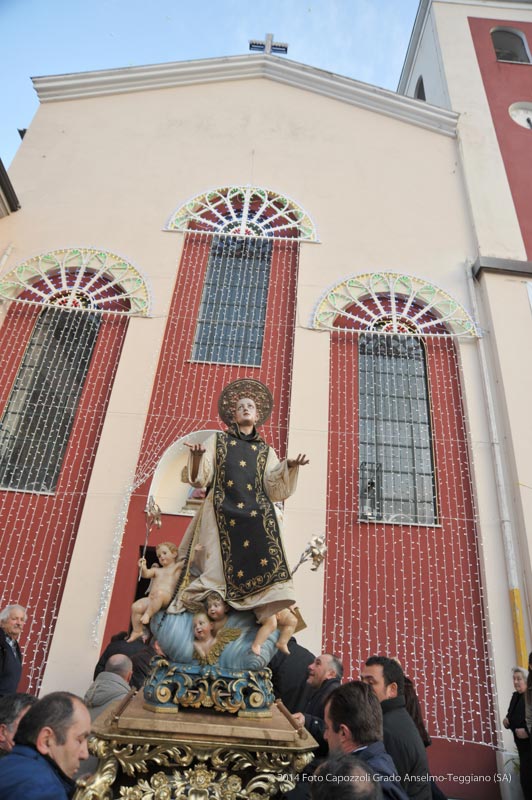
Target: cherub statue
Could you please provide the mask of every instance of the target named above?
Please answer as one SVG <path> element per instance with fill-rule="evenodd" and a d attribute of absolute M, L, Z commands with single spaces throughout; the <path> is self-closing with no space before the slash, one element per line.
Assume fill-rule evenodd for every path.
<path fill-rule="evenodd" d="M 227 620 L 227 614 L 229 610 L 229 606 L 218 592 L 213 591 L 206 596 L 205 603 L 209 619 L 213 622 L 214 631 L 216 635 L 224 626 Z"/>
<path fill-rule="evenodd" d="M 160 566 L 155 564 L 148 569 L 144 558 L 138 559 L 142 577 L 151 579 L 149 595 L 134 602 L 132 606 L 131 620 L 132 624 L 132 631 L 127 641 L 131 642 L 141 637 L 144 632 L 143 626 L 148 625 L 154 614 L 162 608 L 168 606 L 171 601 L 184 564 L 184 559 L 178 557 L 178 549 L 176 545 L 170 542 L 164 542 L 156 546 L 156 553 Z"/>
<path fill-rule="evenodd" d="M 194 650 L 200 661 L 204 661 L 215 643 L 214 624 L 205 611 L 198 611 L 193 616 Z"/>

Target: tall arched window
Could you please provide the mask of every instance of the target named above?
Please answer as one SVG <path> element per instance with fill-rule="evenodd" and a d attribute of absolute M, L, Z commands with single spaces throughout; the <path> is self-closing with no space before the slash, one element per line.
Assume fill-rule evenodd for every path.
<path fill-rule="evenodd" d="M 48 493 L 55 491 L 63 460 L 104 313 L 109 312 L 128 315 L 147 307 L 147 298 L 143 282 L 130 266 L 110 254 L 76 250 L 51 253 L 21 265 L 6 275 L 0 283 L 0 298 L 15 300 L 18 308 L 25 306 L 27 318 L 33 326 L 0 419 L 0 489 Z"/>
<path fill-rule="evenodd" d="M 531 63 L 525 36 L 522 32 L 504 28 L 497 28 L 491 32 L 492 40 L 496 55 L 497 61 L 505 61 L 523 63 Z"/>
<path fill-rule="evenodd" d="M 175 231 L 212 233 L 208 261 L 192 352 L 192 361 L 257 367 L 261 365 L 269 285 L 275 241 L 316 241 L 316 232 L 307 214 L 290 199 L 272 191 L 258 187 L 231 187 L 219 188 L 198 196 L 185 204 L 173 214 L 165 229 Z"/>
<path fill-rule="evenodd" d="M 426 95 L 425 93 L 423 77 L 420 76 L 416 84 L 414 96 L 417 99 L 424 101 L 426 100 Z"/>
<path fill-rule="evenodd" d="M 431 420 L 425 350 L 422 340 L 415 336 L 381 333 L 377 331 L 359 335 L 359 468 L 360 518 L 370 520 L 397 521 L 416 524 L 431 525 L 437 523 L 437 510 Z"/>

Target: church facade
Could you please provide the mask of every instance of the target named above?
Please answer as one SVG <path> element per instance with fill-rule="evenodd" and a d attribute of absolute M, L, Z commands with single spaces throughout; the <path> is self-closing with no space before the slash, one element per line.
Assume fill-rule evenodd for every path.
<path fill-rule="evenodd" d="M 326 534 L 325 567 L 314 573 L 303 563 L 294 576 L 299 605 L 308 627 L 297 638 L 312 650 L 340 654 L 348 677 L 357 678 L 364 658 L 381 652 L 398 658 L 418 688 L 434 743 L 430 763 L 435 774 L 447 766 L 485 777 L 496 773 L 496 753 L 510 745 L 500 728 L 510 698 L 512 664 L 525 666 L 530 643 L 532 437 L 527 406 L 532 387 L 526 345 L 531 332 L 532 262 L 531 193 L 526 171 L 532 138 L 532 12 L 527 2 L 421 1 L 397 94 L 271 55 L 260 54 L 33 79 L 41 104 L 9 172 L 21 207 L 1 219 L 0 328 L 0 508 L 4 554 L 2 603 L 19 602 L 30 608 L 25 643 L 25 681 L 31 691 L 67 688 L 83 694 L 103 643 L 128 625 L 143 546 L 179 540 L 202 502 L 181 479 L 189 441 L 200 441 L 222 426 L 216 412 L 219 390 L 235 377 L 256 377 L 271 387 L 275 410 L 263 433 L 281 457 L 304 452 L 311 459 L 284 510 L 286 556 L 294 566 L 311 537 Z M 151 496 L 161 509 L 162 528 L 148 531 L 145 510 Z M 474 797 L 469 786 L 450 782 L 451 797 Z M 482 797 L 499 796 L 493 781 Z"/>

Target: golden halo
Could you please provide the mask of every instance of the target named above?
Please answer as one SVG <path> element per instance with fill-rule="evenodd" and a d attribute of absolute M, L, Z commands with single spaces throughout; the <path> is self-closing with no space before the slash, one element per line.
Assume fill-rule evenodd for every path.
<path fill-rule="evenodd" d="M 234 423 L 234 414 L 237 401 L 243 397 L 252 399 L 255 403 L 258 417 L 257 421 L 257 425 L 262 425 L 270 416 L 273 406 L 273 398 L 271 393 L 267 386 L 257 380 L 248 378 L 242 378 L 232 382 L 225 387 L 220 394 L 218 401 L 218 412 L 220 417 L 228 426 Z"/>

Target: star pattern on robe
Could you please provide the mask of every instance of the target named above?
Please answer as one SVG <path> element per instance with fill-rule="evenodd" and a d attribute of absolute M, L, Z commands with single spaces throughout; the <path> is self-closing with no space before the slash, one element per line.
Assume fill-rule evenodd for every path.
<path fill-rule="evenodd" d="M 249 540 L 245 540 L 243 544 L 244 548 L 248 548 L 250 544 L 250 542 Z"/>
<path fill-rule="evenodd" d="M 252 485 L 248 483 L 246 488 L 250 491 L 251 491 L 253 487 L 252 486 Z"/>
<path fill-rule="evenodd" d="M 234 481 L 232 480 L 228 480 L 227 482 L 227 486 L 232 487 L 234 485 Z"/>
<path fill-rule="evenodd" d="M 248 463 L 244 460 L 241 460 L 239 463 L 241 467 L 245 467 L 247 464 Z"/>
<path fill-rule="evenodd" d="M 260 562 L 261 566 L 263 566 L 263 567 L 267 565 L 268 561 L 266 558 L 262 558 Z"/>
<path fill-rule="evenodd" d="M 237 506 L 239 509 L 243 509 L 244 508 L 244 504 L 245 503 L 241 502 L 237 504 Z"/>
<path fill-rule="evenodd" d="M 233 528 L 236 524 L 236 521 L 234 519 L 230 519 L 229 523 Z"/>
<path fill-rule="evenodd" d="M 258 511 L 254 510 L 250 512 L 250 516 L 252 517 L 256 517 L 257 516 L 257 512 Z"/>
<path fill-rule="evenodd" d="M 230 443 L 231 446 L 236 446 L 236 444 L 237 444 L 235 440 L 231 440 Z"/>
<path fill-rule="evenodd" d="M 254 445 L 251 445 L 251 449 L 255 451 L 258 449 L 256 445 L 252 444 Z"/>
<path fill-rule="evenodd" d="M 242 578 L 244 576 L 244 572 L 241 570 L 239 570 L 237 574 L 237 577 Z"/>

